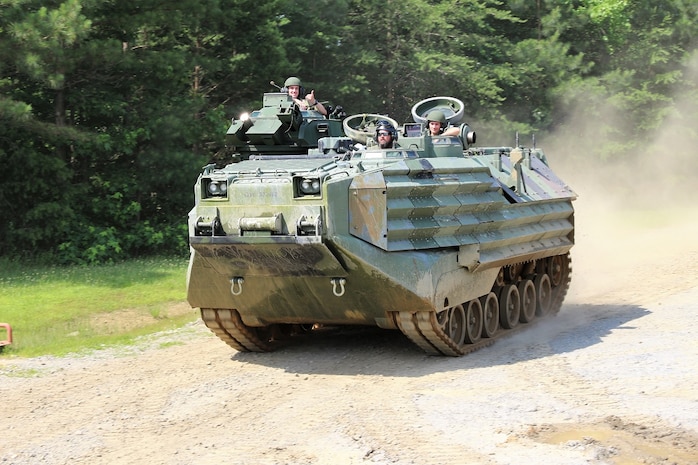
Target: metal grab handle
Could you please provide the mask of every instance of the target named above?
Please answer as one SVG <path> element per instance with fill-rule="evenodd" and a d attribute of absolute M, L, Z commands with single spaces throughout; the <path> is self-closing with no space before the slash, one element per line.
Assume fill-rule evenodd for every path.
<path fill-rule="evenodd" d="M 231 279 L 231 291 L 232 295 L 236 296 L 241 294 L 242 292 L 242 285 L 244 282 L 244 278 L 240 277 L 235 277 Z"/>
<path fill-rule="evenodd" d="M 332 285 L 332 290 L 334 295 L 338 297 L 340 297 L 345 294 L 345 289 L 346 279 L 344 278 L 332 278 L 330 281 Z M 339 292 L 338 290 L 339 287 Z"/>

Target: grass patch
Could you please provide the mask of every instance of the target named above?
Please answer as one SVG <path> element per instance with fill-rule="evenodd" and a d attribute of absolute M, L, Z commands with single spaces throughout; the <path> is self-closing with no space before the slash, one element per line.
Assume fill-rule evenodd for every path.
<path fill-rule="evenodd" d="M 29 357 L 49 354 L 58 355 L 109 346 L 131 343 L 136 337 L 167 329 L 179 327 L 196 319 L 197 315 L 186 302 L 185 280 L 187 264 L 185 259 L 154 258 L 129 261 L 112 265 L 61 267 L 45 267 L 0 260 L 0 322 L 10 323 L 13 330 L 13 344 L 5 348 L 3 353 Z"/>

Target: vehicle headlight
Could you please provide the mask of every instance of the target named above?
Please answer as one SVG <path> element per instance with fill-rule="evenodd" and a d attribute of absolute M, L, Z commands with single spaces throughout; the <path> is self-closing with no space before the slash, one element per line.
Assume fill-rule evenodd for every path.
<path fill-rule="evenodd" d="M 305 194 L 318 194 L 320 191 L 320 183 L 319 179 L 315 178 L 304 178 L 301 182 L 301 191 Z"/>
<path fill-rule="evenodd" d="M 306 176 L 300 175 L 294 177 L 294 198 L 311 197 L 317 198 L 321 195 L 322 182 L 320 176 Z"/>
<path fill-rule="evenodd" d="M 206 190 L 208 194 L 208 197 L 225 197 L 227 194 L 227 180 L 209 180 L 206 186 Z"/>

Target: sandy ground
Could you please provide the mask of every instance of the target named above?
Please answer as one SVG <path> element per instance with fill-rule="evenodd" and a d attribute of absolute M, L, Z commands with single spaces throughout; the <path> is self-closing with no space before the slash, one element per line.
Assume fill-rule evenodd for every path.
<path fill-rule="evenodd" d="M 213 336 L 201 323 L 150 338 L 133 347 L 59 359 L 47 357 L 25 360 L 0 358 L 0 464 L 290 464 L 616 464 L 698 464 L 698 244 L 698 211 L 641 213 L 623 221 L 583 197 L 577 203 L 577 244 L 573 250 L 572 286 L 561 314 L 527 331 L 462 358 L 428 357 L 399 333 L 374 329 L 321 333 L 270 355 L 237 353 Z"/>

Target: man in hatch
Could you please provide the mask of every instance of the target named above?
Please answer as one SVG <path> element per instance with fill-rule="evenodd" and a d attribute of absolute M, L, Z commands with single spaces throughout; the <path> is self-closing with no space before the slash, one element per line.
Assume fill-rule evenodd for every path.
<path fill-rule="evenodd" d="M 301 110 L 315 110 L 327 117 L 327 109 L 315 98 L 314 89 L 306 95 L 300 79 L 296 77 L 290 77 L 284 82 L 284 87 L 289 95 L 293 98 L 295 103 L 299 106 Z"/>
<path fill-rule="evenodd" d="M 444 113 L 439 110 L 433 110 L 427 114 L 426 118 L 428 126 L 429 135 L 434 136 L 458 136 L 460 132 L 460 128 L 456 127 L 447 127 L 447 120 Z"/>
<path fill-rule="evenodd" d="M 375 140 L 378 144 L 380 149 L 395 148 L 397 139 L 398 138 L 397 131 L 393 125 L 389 121 L 385 120 L 380 120 L 376 128 Z"/>

